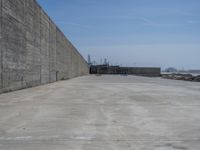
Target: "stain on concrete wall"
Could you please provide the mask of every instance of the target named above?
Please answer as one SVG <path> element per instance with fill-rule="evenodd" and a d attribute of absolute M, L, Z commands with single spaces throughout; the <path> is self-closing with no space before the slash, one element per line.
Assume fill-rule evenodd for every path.
<path fill-rule="evenodd" d="M 0 54 L 0 75 L 1 73 L 0 82 L 0 93 L 44 84 L 54 82 L 58 80 L 67 79 L 79 76 L 89 74 L 88 67 L 86 62 L 76 49 L 71 43 L 57 27 L 48 16 L 37 3 L 35 0 L 0 0 L 0 46 L 1 49 Z"/>

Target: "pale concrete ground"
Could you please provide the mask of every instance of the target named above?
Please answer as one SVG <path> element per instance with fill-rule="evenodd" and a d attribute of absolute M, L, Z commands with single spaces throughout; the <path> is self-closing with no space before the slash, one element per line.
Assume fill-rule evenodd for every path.
<path fill-rule="evenodd" d="M 200 83 L 169 80 L 154 78 L 149 78 L 129 76 L 128 77 L 118 76 L 86 76 L 66 81 L 63 81 L 47 85 L 6 94 L 0 95 L 0 150 L 200 150 Z"/>

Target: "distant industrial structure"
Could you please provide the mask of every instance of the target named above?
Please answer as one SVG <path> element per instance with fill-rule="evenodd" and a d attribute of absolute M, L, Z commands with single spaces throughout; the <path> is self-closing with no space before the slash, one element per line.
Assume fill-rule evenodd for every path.
<path fill-rule="evenodd" d="M 90 54 L 89 56 L 88 54 L 88 64 L 89 66 L 92 65 L 91 58 Z"/>
<path fill-rule="evenodd" d="M 110 65 L 106 57 L 102 65 L 100 61 L 100 64 L 92 63 L 90 54 L 89 56 L 88 54 L 88 64 L 90 67 L 90 74 L 113 74 L 130 75 L 146 76 L 151 77 L 160 77 L 161 75 L 161 68 L 153 67 L 124 67 L 116 65 Z M 92 61 L 95 62 L 97 61 Z"/>
<path fill-rule="evenodd" d="M 147 67 L 125 67 L 115 66 L 111 66 L 107 64 L 103 65 L 91 65 L 90 68 L 90 74 L 114 74 L 131 75 L 147 76 L 150 77 L 157 77 L 161 76 L 161 68 L 155 68 L 151 67 L 153 68 Z"/>

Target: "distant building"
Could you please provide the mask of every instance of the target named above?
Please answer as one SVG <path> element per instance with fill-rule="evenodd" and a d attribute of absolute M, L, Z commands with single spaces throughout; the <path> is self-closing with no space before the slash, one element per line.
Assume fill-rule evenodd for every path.
<path fill-rule="evenodd" d="M 93 74 L 120 74 L 131 75 L 148 76 L 153 77 L 157 77 L 161 75 L 161 68 L 155 68 L 151 67 L 153 68 L 147 67 L 126 67 L 114 66 L 110 66 L 107 64 L 103 65 L 91 65 L 90 68 L 90 73 Z"/>

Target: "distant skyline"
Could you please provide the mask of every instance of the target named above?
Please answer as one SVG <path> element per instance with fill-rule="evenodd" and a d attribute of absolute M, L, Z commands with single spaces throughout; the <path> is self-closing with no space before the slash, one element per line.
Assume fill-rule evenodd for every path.
<path fill-rule="evenodd" d="M 38 0 L 38 1 L 46 12 L 85 58 L 86 60 L 89 53 L 91 55 L 91 59 L 100 62 L 101 59 L 107 58 L 113 65 L 134 66 L 152 66 L 165 68 L 170 67 L 174 67 L 180 69 L 200 69 L 200 0 L 115 0 Z"/>

